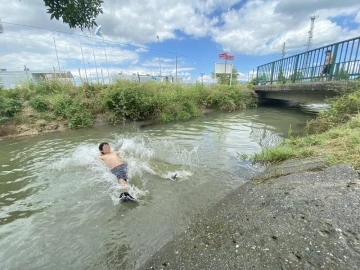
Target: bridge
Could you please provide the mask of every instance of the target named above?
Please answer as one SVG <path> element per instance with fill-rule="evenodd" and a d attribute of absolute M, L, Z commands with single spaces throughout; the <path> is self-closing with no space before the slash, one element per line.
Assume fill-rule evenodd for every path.
<path fill-rule="evenodd" d="M 351 39 L 328 45 L 305 52 L 268 63 L 257 67 L 256 86 L 255 84 L 254 89 L 259 96 L 260 100 L 267 101 L 299 103 L 323 103 L 326 98 L 332 97 L 351 86 L 352 82 L 360 80 L 360 37 Z"/>

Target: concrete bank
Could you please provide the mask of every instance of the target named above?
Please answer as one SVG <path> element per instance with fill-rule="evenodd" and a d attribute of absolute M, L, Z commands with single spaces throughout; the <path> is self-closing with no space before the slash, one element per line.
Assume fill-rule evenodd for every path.
<path fill-rule="evenodd" d="M 264 174 L 240 187 L 201 217 L 190 224 L 187 230 L 166 245 L 139 269 L 247 269 L 358 269 L 360 265 L 360 184 L 358 172 L 347 165 L 337 165 L 327 169 L 322 161 L 311 159 L 305 159 L 286 162 L 281 165 L 269 168 Z"/>

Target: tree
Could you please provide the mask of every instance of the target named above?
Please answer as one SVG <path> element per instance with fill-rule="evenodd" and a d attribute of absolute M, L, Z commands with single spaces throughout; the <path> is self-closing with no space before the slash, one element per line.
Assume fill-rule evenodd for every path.
<path fill-rule="evenodd" d="M 304 75 L 303 75 L 302 71 L 297 71 L 296 74 L 296 79 L 294 74 L 291 74 L 289 78 L 290 78 L 291 82 L 302 81 L 304 79 Z"/>
<path fill-rule="evenodd" d="M 348 72 L 342 67 L 339 72 L 338 77 L 339 80 L 349 80 L 350 76 Z"/>
<path fill-rule="evenodd" d="M 231 84 L 230 83 L 230 74 L 216 74 L 216 77 L 215 76 L 214 71 L 212 74 L 212 78 L 215 78 L 217 79 L 218 84 L 227 85 Z M 232 72 L 232 85 L 238 84 L 238 72 L 235 67 L 233 67 Z"/>
<path fill-rule="evenodd" d="M 285 84 L 286 83 L 286 79 L 283 73 L 282 65 L 279 69 L 278 78 L 278 82 L 282 84 Z"/>
<path fill-rule="evenodd" d="M 85 28 L 91 28 L 98 25 L 95 20 L 100 13 L 102 14 L 103 12 L 101 5 L 104 2 L 101 0 L 43 0 L 47 8 L 47 13 L 51 14 L 51 19 L 55 18 L 57 20 L 62 19 L 64 23 L 68 24 L 70 28 L 74 28 L 78 27 L 82 30 Z"/>

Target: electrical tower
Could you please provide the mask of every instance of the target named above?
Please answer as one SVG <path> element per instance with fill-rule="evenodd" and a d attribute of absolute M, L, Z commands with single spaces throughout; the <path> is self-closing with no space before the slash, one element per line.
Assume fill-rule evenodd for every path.
<path fill-rule="evenodd" d="M 201 82 L 203 85 L 203 76 L 206 74 L 204 73 L 200 73 L 201 77 Z"/>
<path fill-rule="evenodd" d="M 4 30 L 3 31 L 3 26 L 0 18 L 0 34 L 2 34 Z"/>
<path fill-rule="evenodd" d="M 309 17 L 311 21 L 310 26 L 310 30 L 308 31 L 309 35 L 308 42 L 306 45 L 306 52 L 308 52 L 310 51 L 312 43 L 314 29 L 315 23 L 315 19 L 319 17 L 314 15 L 310 17 Z M 309 62 L 310 56 L 309 58 L 309 53 L 307 53 L 305 57 L 305 61 L 304 62 L 305 66 L 303 67 L 307 68 L 309 66 Z"/>
<path fill-rule="evenodd" d="M 282 58 L 285 58 L 286 54 L 286 42 L 283 43 L 282 54 Z"/>
<path fill-rule="evenodd" d="M 313 36 L 314 27 L 315 23 L 315 19 L 319 17 L 314 15 L 310 17 L 309 17 L 311 21 L 310 26 L 310 30 L 308 31 L 309 35 L 308 42 L 306 46 L 306 51 L 309 51 L 311 48 Z"/>

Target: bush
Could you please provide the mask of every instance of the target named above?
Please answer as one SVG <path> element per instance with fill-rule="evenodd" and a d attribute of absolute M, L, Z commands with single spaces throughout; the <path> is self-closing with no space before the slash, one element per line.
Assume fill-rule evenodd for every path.
<path fill-rule="evenodd" d="M 121 116 L 135 120 L 140 120 L 150 116 L 158 119 L 163 122 L 188 119 L 197 116 L 201 114 L 201 109 L 208 108 L 217 109 L 223 111 L 231 111 L 256 105 L 256 98 L 255 94 L 244 86 L 225 86 L 221 85 L 209 86 L 205 86 L 201 84 L 192 85 L 168 84 L 160 84 L 151 82 L 140 84 L 135 82 L 123 81 L 118 81 L 103 91 L 103 105 L 106 112 L 110 114 L 112 119 L 116 119 Z"/>
<path fill-rule="evenodd" d="M 217 109 L 224 112 L 230 112 L 248 107 L 256 106 L 256 96 L 253 92 L 248 90 L 245 86 L 223 86 L 215 85 L 215 86 L 207 88 L 203 96 L 203 102 L 207 108 Z"/>
<path fill-rule="evenodd" d="M 325 131 L 349 120 L 356 114 L 360 112 L 360 89 L 354 92 L 350 92 L 346 93 L 341 96 L 335 97 L 327 101 L 332 105 L 328 110 L 320 112 L 317 118 L 309 122 L 308 129 L 309 133 L 320 133 Z"/>
<path fill-rule="evenodd" d="M 48 106 L 47 101 L 44 97 L 38 96 L 36 96 L 30 99 L 30 104 L 35 110 L 39 112 L 43 112 L 47 110 L 48 110 Z"/>
<path fill-rule="evenodd" d="M 12 116 L 21 110 L 22 102 L 29 100 L 30 107 L 39 112 L 46 112 L 47 119 L 53 119 L 60 118 L 68 123 L 69 128 L 78 128 L 91 126 L 96 115 L 100 113 L 106 113 L 109 119 L 113 123 L 123 119 L 140 120 L 151 118 L 164 122 L 189 119 L 201 115 L 203 109 L 215 109 L 223 111 L 231 111 L 256 105 L 255 94 L 244 86 L 225 86 L 221 85 L 207 86 L 201 84 L 191 85 L 152 82 L 142 83 L 131 81 L 118 81 L 110 85 L 92 84 L 87 84 L 77 87 L 68 82 L 63 82 L 56 80 L 51 81 L 45 80 L 38 83 L 31 82 L 12 91 L 1 91 L 0 96 L 1 118 Z M 40 117 L 45 117 L 44 113 Z"/>
<path fill-rule="evenodd" d="M 63 118 L 69 121 L 68 122 L 69 128 L 74 129 L 91 126 L 93 124 L 94 118 L 91 112 L 91 107 L 89 107 L 87 103 L 82 100 L 80 96 L 71 97 L 68 93 L 63 93 L 57 95 L 52 98 L 51 102 L 53 111 L 55 115 Z"/>
<path fill-rule="evenodd" d="M 152 91 L 146 91 L 148 90 L 146 86 L 152 87 L 150 83 L 146 84 L 139 84 L 135 82 L 123 82 L 119 81 L 109 87 L 108 88 L 104 95 L 104 99 L 103 103 L 106 110 L 116 114 L 117 115 L 122 115 L 133 120 L 142 120 L 148 115 L 154 112 L 157 106 L 157 102 L 151 94 L 153 94 Z"/>
<path fill-rule="evenodd" d="M 27 87 L 33 92 L 37 93 L 35 94 L 46 95 L 55 93 L 68 92 L 72 92 L 77 88 L 70 82 L 66 82 L 54 79 L 55 80 L 42 80 L 36 83 L 32 82 L 29 83 Z"/>
<path fill-rule="evenodd" d="M 65 117 L 67 117 L 69 114 L 69 108 L 72 103 L 72 98 L 69 94 L 65 93 L 61 93 L 56 95 L 51 99 L 50 104 L 51 102 L 51 108 L 56 116 Z"/>
<path fill-rule="evenodd" d="M 17 113 L 21 111 L 23 104 L 23 103 L 17 91 L 13 90 L 4 90 L 0 91 L 0 116 L 6 117 L 7 118 L 12 117 Z"/>
<path fill-rule="evenodd" d="M 80 108 L 75 109 L 73 108 L 71 117 L 70 117 L 68 121 L 68 125 L 70 129 L 76 129 L 80 128 L 89 127 L 93 125 L 94 119 L 92 115 L 88 110 Z"/>

